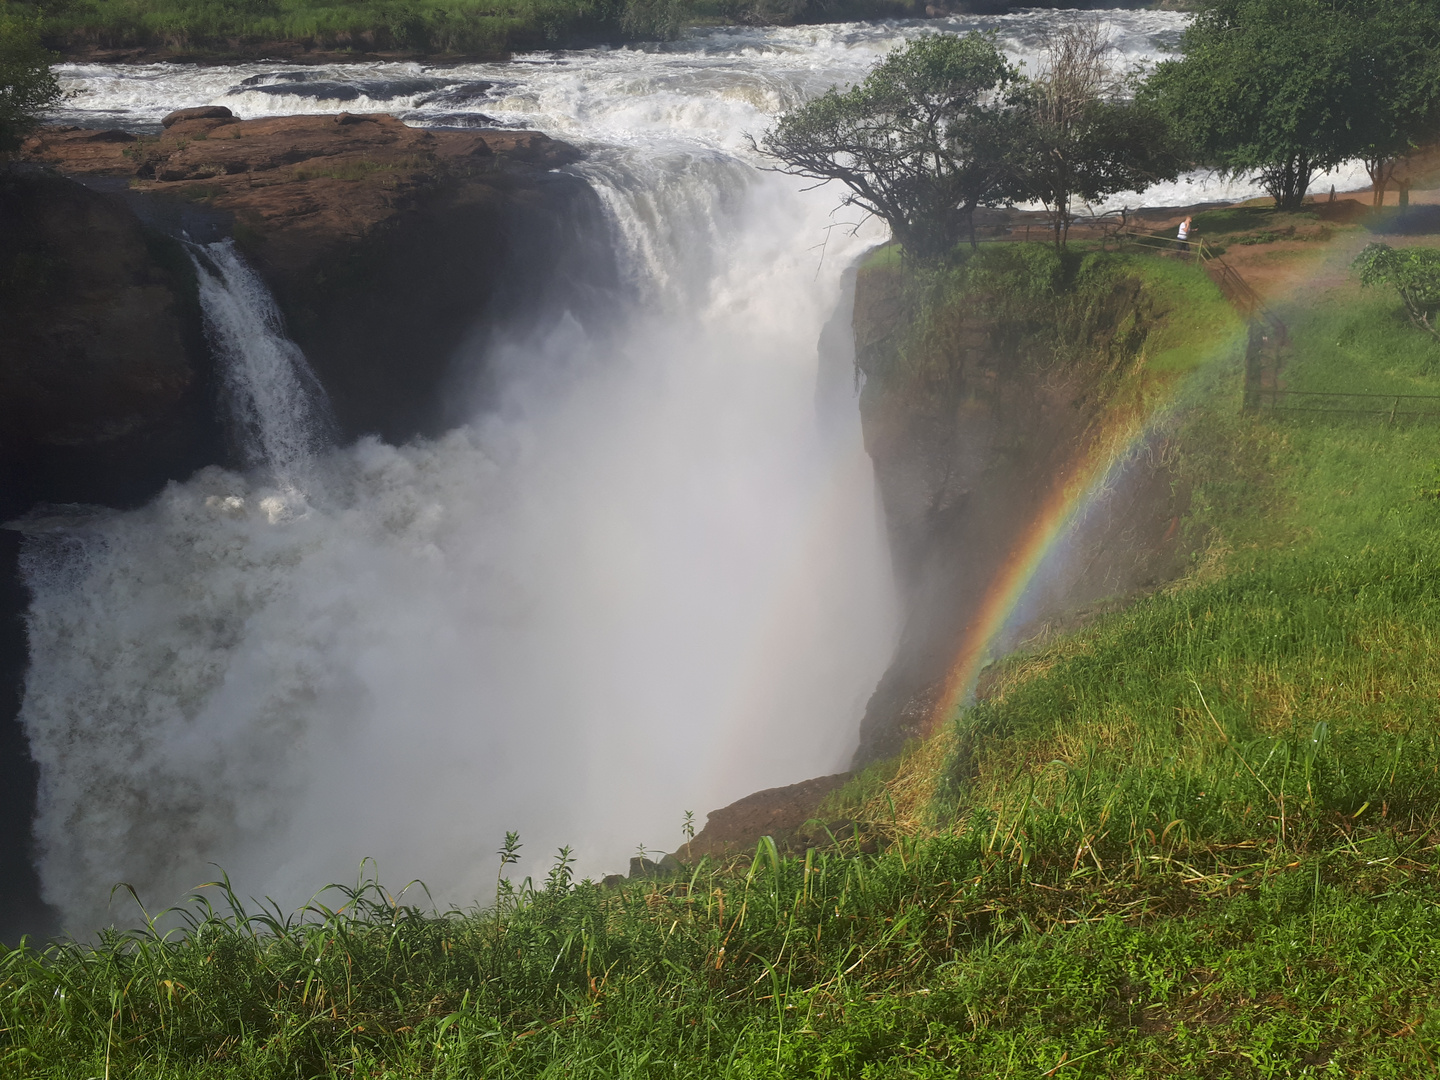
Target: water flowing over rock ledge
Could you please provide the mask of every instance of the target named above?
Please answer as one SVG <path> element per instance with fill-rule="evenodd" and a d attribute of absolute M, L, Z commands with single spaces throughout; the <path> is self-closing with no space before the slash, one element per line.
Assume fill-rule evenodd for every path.
<path fill-rule="evenodd" d="M 229 232 L 273 289 L 295 339 L 305 349 L 332 399 L 343 434 L 375 432 L 392 441 L 440 430 L 449 419 L 439 398 L 454 352 L 490 310 L 522 310 L 596 267 L 605 276 L 603 250 L 578 260 L 574 249 L 595 231 L 575 226 L 593 217 L 594 197 L 582 180 L 549 172 L 580 157 L 578 150 L 533 131 L 418 131 L 387 115 L 303 116 L 242 121 L 213 107 L 176 114 L 159 137 L 77 128 L 45 128 L 24 147 L 29 161 L 82 180 L 91 190 L 44 173 L 16 180 L 6 200 L 32 222 L 12 259 L 38 261 L 70 284 L 47 289 L 39 306 L 14 305 L 7 319 L 7 341 L 29 343 L 5 363 L 7 424 L 0 460 L 35 477 L 52 458 L 103 447 L 111 468 L 124 439 L 169 442 L 134 469 L 159 476 L 136 487 L 55 481 L 11 500 L 132 502 L 217 455 L 213 434 L 202 431 L 209 408 L 208 370 L 188 266 L 167 234 L 204 242 Z"/>

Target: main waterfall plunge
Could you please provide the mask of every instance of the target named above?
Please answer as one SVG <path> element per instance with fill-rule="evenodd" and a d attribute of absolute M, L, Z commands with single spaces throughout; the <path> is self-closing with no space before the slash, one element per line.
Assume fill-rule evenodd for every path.
<path fill-rule="evenodd" d="M 473 903 L 494 876 L 493 849 L 514 828 L 538 863 L 569 842 L 590 874 L 622 867 L 635 846 L 676 847 L 684 810 L 706 811 L 752 790 L 842 768 L 865 700 L 889 657 L 895 625 L 886 553 L 852 402 L 817 417 L 816 342 L 837 301 L 839 272 L 864 239 L 837 240 L 821 261 L 827 204 L 721 154 L 600 155 L 591 167 L 635 287 L 617 326 L 593 335 L 567 316 L 537 338 L 491 347 L 487 362 L 500 375 L 500 400 L 465 426 L 429 443 L 330 447 L 303 357 L 279 334 L 269 299 L 225 244 L 199 258 L 207 326 L 225 366 L 226 397 L 254 468 L 245 475 L 210 468 L 136 512 L 93 517 L 29 536 L 26 556 L 32 660 L 22 718 L 42 775 L 37 831 L 45 896 L 77 931 L 132 913 L 105 911 L 111 884 L 130 882 L 150 906 L 168 905 L 223 866 L 242 892 L 292 905 L 373 857 L 387 880 L 425 879 L 439 903 Z"/>

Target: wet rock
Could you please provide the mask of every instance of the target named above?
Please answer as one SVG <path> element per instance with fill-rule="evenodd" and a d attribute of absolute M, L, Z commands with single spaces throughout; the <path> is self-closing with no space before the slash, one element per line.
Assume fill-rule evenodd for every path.
<path fill-rule="evenodd" d="M 147 232 L 122 202 L 59 177 L 40 174 L 0 178 L 0 478 L 0 521 L 35 501 L 129 503 L 146 497 L 168 478 L 182 476 L 214 452 L 206 359 L 190 267 L 179 245 Z"/>
<path fill-rule="evenodd" d="M 632 857 L 630 861 L 629 880 L 650 880 L 667 879 L 679 876 L 683 871 L 683 866 L 673 854 L 665 854 L 658 862 L 639 856 Z"/>
<path fill-rule="evenodd" d="M 692 865 L 704 857 L 720 858 L 752 854 L 762 837 L 771 836 L 785 852 L 829 844 L 823 823 L 817 820 L 823 801 L 852 777 L 848 772 L 810 779 L 786 786 L 756 792 L 709 814 L 703 829 L 675 854 L 683 864 Z"/>
<path fill-rule="evenodd" d="M 191 120 L 214 119 L 234 119 L 234 115 L 228 107 L 211 105 L 182 109 L 171 112 L 162 119 L 162 127 L 168 129 L 178 122 Z"/>
<path fill-rule="evenodd" d="M 24 147 L 28 159 L 81 176 L 126 178 L 126 198 L 182 206 L 188 220 L 200 209 L 231 231 L 246 257 L 266 279 L 287 318 L 289 332 L 306 353 L 330 396 L 344 435 L 375 433 L 392 442 L 442 430 L 467 417 L 475 402 L 471 386 L 455 383 L 457 358 L 488 318 L 538 310 L 581 278 L 613 279 L 613 260 L 603 236 L 599 203 L 584 180 L 550 171 L 580 158 L 578 150 L 535 131 L 435 131 L 412 128 L 386 114 L 275 117 L 244 121 L 199 110 L 182 110 L 163 133 L 122 144 L 95 139 L 97 133 L 76 128 L 42 128 Z"/>
<path fill-rule="evenodd" d="M 1019 351 L 1017 330 L 977 306 L 950 312 L 944 325 L 946 375 L 927 390 L 893 377 L 895 358 L 920 314 L 903 270 L 876 263 L 857 275 L 854 321 L 857 366 L 867 376 L 860 400 L 862 430 L 884 512 L 905 618 L 899 648 L 867 705 L 854 762 L 856 769 L 897 755 L 909 740 L 930 736 L 952 707 L 951 668 L 981 629 L 991 584 L 1032 532 L 1039 515 L 1096 437 L 1107 402 L 1085 365 L 1051 367 Z M 999 650 L 1097 600 L 1149 588 L 1182 572 L 1185 562 L 1171 527 L 1187 497 L 1156 452 L 1126 480 L 1124 500 L 1111 491 L 1090 501 L 1066 540 L 1072 559 L 1049 572 L 1044 595 L 1031 599 L 1027 625 L 1008 627 L 1009 638 L 994 643 Z M 1153 318 L 1138 281 L 1123 282 L 1094 309 L 1096 342 L 1128 320 L 1143 329 Z"/>

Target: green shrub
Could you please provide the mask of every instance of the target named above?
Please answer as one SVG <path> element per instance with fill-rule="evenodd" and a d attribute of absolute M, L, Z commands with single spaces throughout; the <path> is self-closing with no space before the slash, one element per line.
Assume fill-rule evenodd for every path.
<path fill-rule="evenodd" d="M 56 102 L 60 95 L 59 85 L 49 66 L 55 57 L 40 45 L 40 20 L 0 11 L 0 154 L 15 150 L 46 108 Z"/>

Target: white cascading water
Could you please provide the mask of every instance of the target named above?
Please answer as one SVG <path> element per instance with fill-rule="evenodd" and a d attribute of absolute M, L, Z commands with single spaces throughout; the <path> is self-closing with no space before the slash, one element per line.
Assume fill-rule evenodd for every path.
<path fill-rule="evenodd" d="M 816 343 L 837 302 L 841 271 L 883 231 L 837 227 L 836 194 L 755 169 L 742 137 L 828 84 L 853 80 L 891 46 L 934 29 L 993 29 L 1022 58 L 1063 12 L 925 23 L 712 31 L 661 49 L 580 52 L 528 62 L 437 68 L 406 65 L 62 67 L 70 120 L 152 126 L 170 109 L 216 102 L 244 115 L 384 108 L 414 123 L 525 125 L 582 143 L 591 155 L 576 168 L 599 193 L 638 299 L 620 334 L 594 341 L 567 318 L 540 340 L 497 346 L 484 360 L 502 378 L 500 402 L 443 438 L 396 447 L 373 440 L 327 449 L 324 406 L 261 285 L 224 245 L 200 259 L 203 306 L 252 468 L 243 475 L 211 467 L 141 509 L 30 537 L 25 555 L 32 659 L 21 716 L 42 775 L 37 830 L 44 894 L 77 932 L 129 914 L 106 909 L 111 884 L 129 881 L 151 907 L 171 903 L 223 865 L 242 892 L 293 905 L 373 856 L 386 880 L 425 879 L 439 903 L 472 904 L 494 885 L 494 850 L 506 829 L 519 829 L 532 872 L 562 843 L 575 846 L 587 874 L 623 869 L 636 845 L 673 849 L 684 810 L 703 813 L 751 791 L 843 768 L 866 700 L 889 658 L 897 626 L 886 552 L 853 401 L 820 400 L 834 414 L 816 418 Z M 1158 12 L 1107 13 L 1125 55 L 1150 58 L 1178 35 L 1184 16 Z M 1224 194 L 1213 186 L 1170 194 L 1181 202 Z"/>
<path fill-rule="evenodd" d="M 259 457 L 245 476 L 210 468 L 138 512 L 111 516 L 65 536 L 33 538 L 26 558 L 33 656 L 22 717 L 43 776 L 38 828 L 45 894 L 77 929 L 126 915 L 105 910 L 111 883 L 129 881 L 150 905 L 170 903 L 223 865 L 243 891 L 293 904 L 373 856 L 388 879 L 424 878 L 440 902 L 473 903 L 493 878 L 492 852 L 507 828 L 519 829 L 537 868 L 560 843 L 573 844 L 587 873 L 622 869 L 637 844 L 673 849 L 684 810 L 706 811 L 753 790 L 843 768 L 865 700 L 889 657 L 895 624 L 886 553 L 852 403 L 845 403 L 842 439 L 815 417 L 816 343 L 847 260 L 876 237 L 835 240 L 821 261 L 827 202 L 713 150 L 599 152 L 585 167 L 611 216 L 617 243 L 642 296 L 624 332 L 597 343 L 565 319 L 542 341 L 501 347 L 487 359 L 505 381 L 500 405 L 441 439 L 396 448 L 370 440 L 321 455 L 301 390 L 304 370 L 229 249 L 209 252 L 202 299 L 240 414 L 278 420 L 245 428 Z"/>
<path fill-rule="evenodd" d="M 297 482 L 331 440 L 332 428 L 324 392 L 298 347 L 285 334 L 281 315 L 264 283 L 244 262 L 229 239 L 201 247 L 191 246 L 191 257 L 196 273 L 206 334 L 215 353 L 223 385 L 223 400 L 231 422 L 232 438 L 247 466 L 266 469 L 281 481 Z"/>

